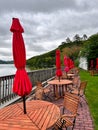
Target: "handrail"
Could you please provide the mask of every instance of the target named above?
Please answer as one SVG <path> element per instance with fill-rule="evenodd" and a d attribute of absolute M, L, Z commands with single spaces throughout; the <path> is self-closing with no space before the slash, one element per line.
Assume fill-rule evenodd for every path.
<path fill-rule="evenodd" d="M 5 104 L 12 101 L 14 99 L 16 99 L 20 97 L 15 94 L 15 92 L 14 94 L 12 90 L 13 86 L 13 82 L 15 75 L 7 75 L 9 76 L 4 76 L 0 77 L 0 107 Z M 29 72 L 27 72 L 29 77 L 32 84 L 32 90 L 36 83 L 36 81 L 40 81 L 43 82 L 47 81 L 47 80 L 55 75 L 55 68 L 47 68 L 49 69 L 36 70 Z"/>

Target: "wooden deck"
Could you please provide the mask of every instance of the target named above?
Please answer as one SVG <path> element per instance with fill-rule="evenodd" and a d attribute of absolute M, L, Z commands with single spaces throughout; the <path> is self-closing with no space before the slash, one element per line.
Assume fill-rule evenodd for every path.
<path fill-rule="evenodd" d="M 32 125 L 32 120 L 29 119 L 35 119 L 36 117 L 36 119 L 40 116 L 38 116 L 38 111 L 35 115 L 37 114 L 34 118 L 33 112 L 28 114 L 28 116 L 23 114 L 22 105 L 20 105 L 19 104 L 20 110 L 16 104 L 15 105 L 11 105 L 11 107 L 12 111 L 9 111 L 9 107 L 6 107 L 0 110 L 0 130 L 20 130 L 19 127 L 21 127 L 21 130 L 47 130 L 45 129 L 49 128 L 49 130 L 53 130 L 51 128 L 47 127 L 46 128 L 44 127 L 36 127 Z M 93 120 L 90 113 L 88 105 L 85 99 L 85 96 L 84 99 L 82 97 L 80 101 L 81 101 L 81 105 L 79 105 L 78 109 L 78 113 L 79 115 L 77 116 L 75 125 L 74 130 L 94 130 Z M 63 98 L 57 99 L 59 100 L 54 100 L 54 97 L 52 103 L 56 104 L 57 105 L 61 104 L 62 102 L 63 104 Z M 33 108 L 29 106 L 31 105 L 30 104 L 27 104 L 27 110 L 29 110 Z M 37 119 L 36 121 L 38 122 L 36 122 L 39 126 L 41 125 L 38 121 Z M 59 110 L 55 111 L 55 108 L 54 111 L 55 115 Z M 31 103 L 33 99 L 31 98 L 27 100 L 30 100 Z M 47 125 L 47 120 L 46 123 L 44 123 L 45 127 Z M 51 101 L 47 98 L 48 99 L 44 99 L 46 100 L 50 102 Z M 43 118 L 40 118 L 40 122 L 41 120 Z M 50 123 L 51 124 L 50 126 L 54 125 Z M 55 118 L 58 118 L 59 114 L 58 116 Z M 49 119 L 50 118 L 46 119 L 49 120 Z M 17 119 L 16 117 L 17 115 Z M 22 116 L 19 116 L 20 115 Z M 16 123 L 17 122 L 19 123 Z"/>

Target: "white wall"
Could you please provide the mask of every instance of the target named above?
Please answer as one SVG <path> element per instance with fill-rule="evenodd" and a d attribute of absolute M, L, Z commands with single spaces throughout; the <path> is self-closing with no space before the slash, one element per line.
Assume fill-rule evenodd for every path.
<path fill-rule="evenodd" d="M 87 59 L 84 57 L 80 57 L 79 62 L 79 67 L 85 70 L 88 70 L 88 66 Z"/>

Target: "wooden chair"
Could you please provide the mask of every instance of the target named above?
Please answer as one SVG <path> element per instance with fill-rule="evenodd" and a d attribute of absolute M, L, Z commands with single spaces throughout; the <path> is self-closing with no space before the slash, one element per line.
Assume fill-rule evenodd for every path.
<path fill-rule="evenodd" d="M 75 70 L 75 74 L 78 75 L 79 75 L 79 70 L 80 72 L 79 68 L 76 67 Z"/>
<path fill-rule="evenodd" d="M 67 78 L 67 74 L 68 73 L 64 72 L 62 74 L 62 79 L 67 79 L 68 77 Z"/>
<path fill-rule="evenodd" d="M 79 88 L 75 88 L 71 92 L 72 94 L 77 95 L 82 98 L 87 102 L 86 99 L 84 98 L 84 95 L 85 95 L 85 90 L 87 85 L 87 81 L 83 81 L 80 84 Z M 81 101 L 80 101 L 80 104 L 82 108 L 82 104 Z M 80 100 L 81 100 L 81 99 Z"/>
<path fill-rule="evenodd" d="M 41 82 L 37 82 L 36 84 L 35 95 L 35 99 L 40 100 L 44 99 L 43 98 L 43 90 L 42 83 Z"/>
<path fill-rule="evenodd" d="M 77 113 L 79 101 L 79 97 L 70 93 L 66 92 L 65 97 L 64 95 L 64 99 L 63 108 L 65 109 L 64 114 L 62 114 L 60 118 L 58 120 L 54 126 L 54 128 L 52 129 L 57 130 L 62 130 L 63 128 L 67 128 L 66 129 L 70 127 L 73 129 L 71 130 L 73 130 L 75 123 L 76 117 L 78 113 Z"/>
<path fill-rule="evenodd" d="M 66 73 L 68 74 L 73 73 L 73 70 L 71 69 Z"/>
<path fill-rule="evenodd" d="M 48 98 L 49 99 L 52 101 L 52 98 L 50 97 L 51 89 L 47 87 L 45 89 L 43 86 L 41 82 L 39 81 L 35 84 L 38 84 L 35 86 L 37 86 L 35 91 L 35 95 L 36 99 L 39 99 L 40 100 Z"/>
<path fill-rule="evenodd" d="M 72 85 L 69 85 L 69 92 L 73 90 L 75 88 L 77 88 L 78 89 L 80 85 L 81 80 L 80 82 L 80 76 L 75 75 L 72 81 Z"/>
<path fill-rule="evenodd" d="M 75 75 L 72 81 L 73 83 L 73 87 L 75 88 L 79 88 L 80 84 L 80 76 L 77 76 Z"/>
<path fill-rule="evenodd" d="M 79 96 L 79 97 L 83 97 L 84 94 L 85 96 L 85 90 L 87 85 L 87 81 L 81 81 L 80 86 L 78 88 L 74 88 L 71 92 L 73 94 L 75 94 Z"/>

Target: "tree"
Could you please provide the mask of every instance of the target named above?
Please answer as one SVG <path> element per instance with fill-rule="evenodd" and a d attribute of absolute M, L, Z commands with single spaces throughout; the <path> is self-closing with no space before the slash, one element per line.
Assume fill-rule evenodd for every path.
<path fill-rule="evenodd" d="M 69 37 L 66 38 L 66 43 L 70 43 L 71 41 Z"/>
<path fill-rule="evenodd" d="M 79 35 L 80 34 L 76 34 L 73 39 L 75 41 L 81 41 L 81 39 Z"/>
<path fill-rule="evenodd" d="M 88 38 L 86 34 L 84 34 L 82 40 L 87 40 L 87 38 Z"/>

